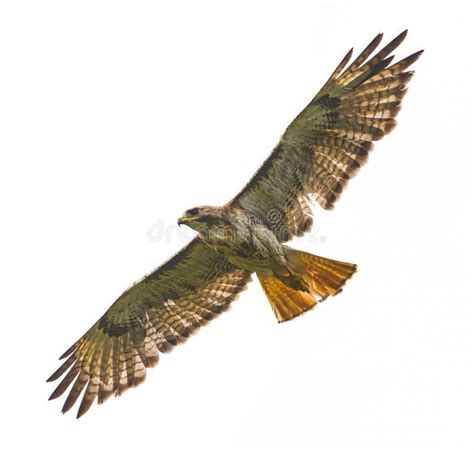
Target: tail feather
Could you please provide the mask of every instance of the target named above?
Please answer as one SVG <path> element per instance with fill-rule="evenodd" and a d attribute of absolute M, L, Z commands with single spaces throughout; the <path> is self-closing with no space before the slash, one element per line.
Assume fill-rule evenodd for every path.
<path fill-rule="evenodd" d="M 317 302 L 314 296 L 309 292 L 293 289 L 278 278 L 268 275 L 257 274 L 258 278 L 267 297 L 278 322 L 287 321 L 299 315 L 315 306 Z"/>
<path fill-rule="evenodd" d="M 308 283 L 312 292 L 323 299 L 329 296 L 333 296 L 339 293 L 345 283 L 356 271 L 356 265 L 354 264 L 343 262 L 321 257 L 304 252 L 290 250 L 289 255 L 289 263 L 299 267 L 303 266 L 302 278 Z"/>
<path fill-rule="evenodd" d="M 318 303 L 330 296 L 338 295 L 345 283 L 356 271 L 356 265 L 349 263 L 332 260 L 289 248 L 284 248 L 292 275 L 287 280 L 264 274 L 257 275 L 274 313 L 279 322 L 290 320 L 315 306 Z M 295 289 L 295 279 L 301 278 L 300 285 L 308 289 Z"/>

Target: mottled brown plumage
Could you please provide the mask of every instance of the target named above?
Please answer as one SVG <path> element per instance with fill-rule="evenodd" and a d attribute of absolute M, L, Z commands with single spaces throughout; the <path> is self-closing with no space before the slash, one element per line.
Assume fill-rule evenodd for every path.
<path fill-rule="evenodd" d="M 355 265 L 316 256 L 286 247 L 285 242 L 310 230 L 312 223 L 311 201 L 315 199 L 324 209 L 331 209 L 348 182 L 366 161 L 373 144 L 393 129 L 407 85 L 414 73 L 405 70 L 421 55 L 420 51 L 392 65 L 392 53 L 406 36 L 405 31 L 371 57 L 383 38 L 380 33 L 346 69 L 352 55 L 352 49 L 344 58 L 319 92 L 289 126 L 272 153 L 241 192 L 224 207 L 204 206 L 190 209 L 178 221 L 198 231 L 198 236 L 171 259 L 125 291 L 88 332 L 61 356 L 66 361 L 47 381 L 63 378 L 50 397 L 57 398 L 70 388 L 62 412 L 68 411 L 83 393 L 77 417 L 85 413 L 96 399 L 100 404 L 113 394 L 119 395 L 130 387 L 138 385 L 145 379 L 146 369 L 158 363 L 159 354 L 186 340 L 192 333 L 227 308 L 256 273 L 278 321 L 288 320 L 308 310 L 328 296 L 336 295 L 356 270 Z"/>

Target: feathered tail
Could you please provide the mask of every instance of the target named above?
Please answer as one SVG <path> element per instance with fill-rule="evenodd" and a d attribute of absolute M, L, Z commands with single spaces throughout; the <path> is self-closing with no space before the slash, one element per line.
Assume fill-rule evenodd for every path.
<path fill-rule="evenodd" d="M 315 306 L 329 296 L 333 296 L 339 293 L 345 283 L 356 271 L 356 265 L 321 257 L 286 247 L 285 250 L 292 275 L 286 279 L 269 275 L 257 274 L 258 278 L 267 297 L 278 322 L 290 320 Z"/>

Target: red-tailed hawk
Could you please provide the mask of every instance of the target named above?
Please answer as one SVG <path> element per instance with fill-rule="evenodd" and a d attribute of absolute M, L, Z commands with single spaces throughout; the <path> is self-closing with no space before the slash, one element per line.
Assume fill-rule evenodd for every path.
<path fill-rule="evenodd" d="M 328 296 L 336 295 L 356 270 L 355 264 L 336 261 L 296 250 L 284 245 L 287 241 L 310 230 L 312 225 L 311 200 L 317 201 L 324 209 L 331 209 L 349 180 L 366 161 L 374 141 L 379 140 L 395 127 L 395 119 L 413 72 L 405 70 L 420 57 L 421 50 L 394 64 L 392 52 L 405 38 L 406 30 L 371 57 L 383 38 L 380 33 L 349 66 L 352 49 L 344 58 L 319 92 L 288 127 L 272 153 L 241 192 L 224 207 L 198 207 L 187 210 L 177 223 L 190 226 L 198 232 L 198 236 L 168 261 L 124 292 L 95 324 L 61 356 L 66 361 L 47 381 L 53 381 L 65 375 L 49 399 L 58 398 L 71 386 L 62 410 L 68 411 L 84 391 L 77 416 L 86 413 L 95 399 L 102 404 L 111 394 L 119 395 L 130 387 L 140 384 L 145 378 L 146 369 L 158 363 L 159 354 L 186 340 L 193 332 L 226 309 L 256 273 L 278 321 L 289 320 L 311 308 Z"/>

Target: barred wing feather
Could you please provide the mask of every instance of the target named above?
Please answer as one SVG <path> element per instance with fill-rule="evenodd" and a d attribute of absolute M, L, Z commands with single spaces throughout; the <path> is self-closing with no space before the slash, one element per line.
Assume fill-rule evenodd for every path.
<path fill-rule="evenodd" d="M 324 209 L 332 209 L 347 183 L 366 161 L 374 141 L 381 139 L 396 126 L 395 118 L 400 110 L 401 102 L 406 92 L 406 87 L 413 75 L 407 68 L 417 60 L 423 51 L 417 52 L 394 64 L 392 53 L 406 37 L 406 30 L 389 43 L 371 58 L 370 57 L 382 40 L 382 34 L 377 35 L 355 60 L 345 69 L 352 56 L 352 50 L 345 56 L 321 90 L 287 128 L 275 149 L 246 186 L 230 203 L 249 210 L 267 224 L 283 242 L 307 232 L 312 226 L 311 200 L 316 200 Z"/>
<path fill-rule="evenodd" d="M 250 281 L 251 274 L 234 266 L 203 242 L 195 239 L 166 263 L 124 292 L 100 319 L 92 326 L 90 330 L 61 356 L 65 361 L 47 381 L 53 381 L 65 375 L 49 399 L 58 398 L 72 385 L 66 398 L 62 412 L 69 411 L 84 390 L 77 417 L 88 411 L 95 399 L 102 403 L 113 394 L 119 395 L 129 388 L 145 381 L 146 369 L 157 364 L 160 352 L 165 352 L 188 338 L 193 332 L 225 310 Z"/>

